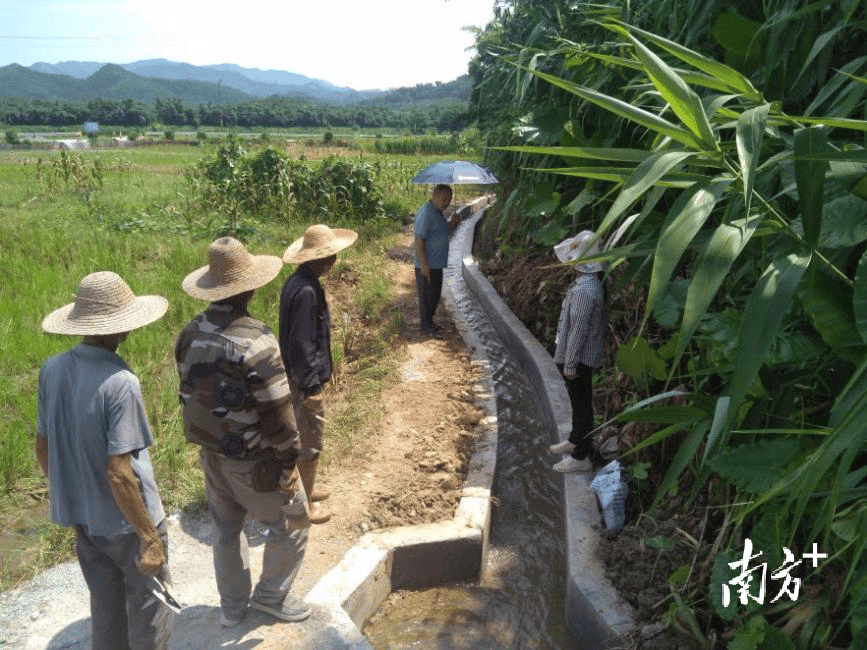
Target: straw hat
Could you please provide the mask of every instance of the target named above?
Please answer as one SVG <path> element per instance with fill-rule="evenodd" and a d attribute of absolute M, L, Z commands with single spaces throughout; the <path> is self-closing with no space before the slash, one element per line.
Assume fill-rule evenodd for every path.
<path fill-rule="evenodd" d="M 106 335 L 127 332 L 149 324 L 161 318 L 168 309 L 168 302 L 164 297 L 153 295 L 136 297 L 126 283 L 118 274 L 108 271 L 101 271 L 90 274 L 83 278 L 75 295 L 75 302 L 60 308 L 45 317 L 42 323 L 43 330 L 51 333 L 75 335 Z"/>
<path fill-rule="evenodd" d="M 573 237 L 565 239 L 554 247 L 555 256 L 562 262 L 572 262 L 580 258 L 585 255 L 591 256 L 601 252 L 601 246 L 598 240 L 590 248 L 590 243 L 596 234 L 592 231 L 588 230 L 583 230 Z M 578 271 L 588 273 L 595 273 L 601 271 L 605 268 L 603 262 L 599 261 L 596 261 L 587 263 L 575 265 L 574 268 Z"/>
<path fill-rule="evenodd" d="M 287 263 L 299 264 L 313 260 L 325 258 L 335 254 L 349 246 L 357 239 L 358 235 L 355 231 L 347 229 L 332 229 L 326 225 L 318 224 L 307 228 L 303 236 L 291 244 L 283 254 L 283 261 Z"/>
<path fill-rule="evenodd" d="M 212 242 L 209 247 L 209 265 L 198 269 L 187 275 L 182 284 L 184 291 L 192 297 L 212 301 L 217 301 L 264 286 L 276 277 L 282 268 L 282 262 L 279 257 L 268 255 L 251 255 L 241 242 L 231 237 L 222 237 Z"/>

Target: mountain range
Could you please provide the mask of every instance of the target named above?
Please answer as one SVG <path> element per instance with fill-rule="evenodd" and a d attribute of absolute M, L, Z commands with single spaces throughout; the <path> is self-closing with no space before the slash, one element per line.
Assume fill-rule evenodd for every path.
<path fill-rule="evenodd" d="M 180 96 L 189 101 L 218 103 L 244 101 L 278 95 L 337 104 L 348 104 L 384 95 L 384 90 L 357 90 L 332 84 L 324 80 L 284 71 L 246 68 L 232 64 L 199 66 L 162 59 L 149 59 L 126 64 L 72 61 L 53 64 L 38 62 L 27 68 L 14 64 L 0 68 L 0 95 L 25 97 L 31 99 L 77 99 L 95 96 L 123 99 L 130 98 L 151 103 L 156 97 Z"/>

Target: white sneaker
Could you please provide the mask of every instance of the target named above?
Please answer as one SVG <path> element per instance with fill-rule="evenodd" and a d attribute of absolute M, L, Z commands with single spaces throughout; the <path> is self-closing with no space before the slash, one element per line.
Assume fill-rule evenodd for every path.
<path fill-rule="evenodd" d="M 569 456 L 553 466 L 554 470 L 562 473 L 583 472 L 588 472 L 592 471 L 592 464 L 589 458 L 578 460 L 570 456 Z"/>
<path fill-rule="evenodd" d="M 552 453 L 571 453 L 576 446 L 567 440 L 550 446 L 549 448 Z"/>

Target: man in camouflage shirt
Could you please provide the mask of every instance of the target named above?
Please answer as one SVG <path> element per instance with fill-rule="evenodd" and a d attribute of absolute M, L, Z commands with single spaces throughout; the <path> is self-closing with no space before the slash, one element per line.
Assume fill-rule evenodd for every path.
<path fill-rule="evenodd" d="M 295 465 L 301 447 L 292 408 L 290 391 L 277 340 L 267 326 L 249 315 L 246 308 L 256 289 L 275 279 L 283 264 L 278 256 L 250 255 L 241 242 L 225 236 L 209 245 L 209 264 L 186 276 L 182 286 L 190 296 L 212 301 L 208 308 L 188 324 L 176 342 L 175 356 L 180 379 L 179 394 L 183 409 L 186 435 L 191 442 L 201 445 L 200 460 L 204 474 L 207 500 L 214 522 L 214 561 L 217 584 L 221 599 L 221 624 L 227 628 L 239 624 L 249 606 L 287 621 L 301 621 L 311 614 L 308 606 L 288 592 L 305 556 L 308 534 L 307 499 Z M 252 594 L 247 541 L 242 529 L 247 514 L 268 528 L 261 575 Z"/>

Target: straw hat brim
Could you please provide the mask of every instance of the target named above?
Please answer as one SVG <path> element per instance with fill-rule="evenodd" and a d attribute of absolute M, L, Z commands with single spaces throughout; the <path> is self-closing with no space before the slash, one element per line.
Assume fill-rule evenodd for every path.
<path fill-rule="evenodd" d="M 326 258 L 339 252 L 354 243 L 358 236 L 358 233 L 349 229 L 332 229 L 334 238 L 324 245 L 317 247 L 304 249 L 304 237 L 299 238 L 288 247 L 284 253 L 282 258 L 285 263 L 298 264 L 318 259 Z"/>
<path fill-rule="evenodd" d="M 279 273 L 282 268 L 283 262 L 279 257 L 268 255 L 250 255 L 251 264 L 239 274 L 229 283 L 222 282 L 210 272 L 210 265 L 202 267 L 187 275 L 182 284 L 184 291 L 190 296 L 204 300 L 215 301 L 224 299 L 248 291 L 257 289 L 271 282 Z"/>
<path fill-rule="evenodd" d="M 43 330 L 50 333 L 73 335 L 106 335 L 127 332 L 147 325 L 161 318 L 167 311 L 169 304 L 165 297 L 153 295 L 137 296 L 131 303 L 112 314 L 96 314 L 70 318 L 76 303 L 71 303 L 54 311 L 44 318 L 42 324 Z"/>

